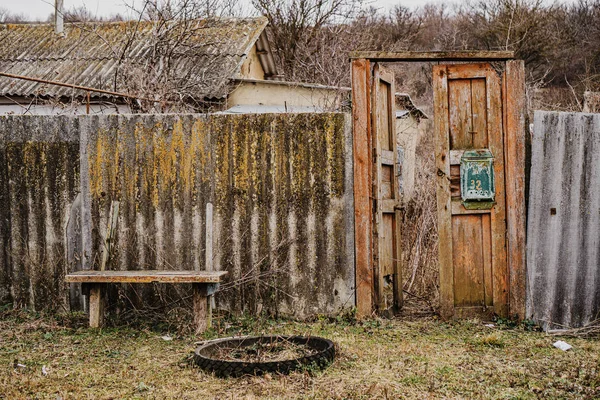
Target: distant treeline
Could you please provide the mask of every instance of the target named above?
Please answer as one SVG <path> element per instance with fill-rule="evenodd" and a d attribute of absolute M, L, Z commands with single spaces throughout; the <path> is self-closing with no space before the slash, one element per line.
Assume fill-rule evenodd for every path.
<path fill-rule="evenodd" d="M 600 0 L 579 0 L 570 4 L 537 0 L 474 0 L 458 3 L 429 3 L 414 10 L 402 6 L 402 2 L 388 11 L 374 8 L 368 0 L 250 0 L 254 9 L 248 7 L 248 0 L 174 0 L 167 2 L 155 0 L 146 2 L 138 14 L 147 19 L 173 19 L 228 16 L 266 15 L 270 22 L 270 38 L 279 68 L 286 80 L 349 86 L 348 52 L 354 50 L 406 51 L 483 49 L 481 50 L 514 50 L 518 58 L 526 61 L 528 86 L 539 88 L 548 87 L 569 89 L 576 100 L 585 90 L 600 91 Z M 124 20 L 122 16 L 96 18 L 84 8 L 80 7 L 64 12 L 65 21 Z M 12 14 L 7 10 L 0 9 L 0 22 L 18 22 L 26 20 L 25 16 Z"/>

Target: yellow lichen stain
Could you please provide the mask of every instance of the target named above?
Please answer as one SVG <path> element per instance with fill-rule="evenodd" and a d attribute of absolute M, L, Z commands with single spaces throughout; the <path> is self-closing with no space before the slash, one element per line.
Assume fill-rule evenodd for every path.
<path fill-rule="evenodd" d="M 90 191 L 92 196 L 98 198 L 102 197 L 102 193 L 110 193 L 115 183 L 115 177 L 118 176 L 118 151 L 108 131 L 102 129 L 97 132 L 96 142 L 89 145 L 88 150 L 88 164 L 90 184 Z"/>
<path fill-rule="evenodd" d="M 326 147 L 326 155 L 327 177 L 326 181 L 331 191 L 332 185 L 333 171 L 336 160 L 334 160 L 335 136 L 335 126 L 334 122 L 331 117 L 331 114 L 328 114 L 324 126 L 324 131 Z"/>
<path fill-rule="evenodd" d="M 153 139 L 153 156 L 152 183 L 153 181 L 152 203 L 155 208 L 157 208 L 161 197 L 160 193 L 166 190 L 164 182 L 168 180 L 168 173 L 170 173 L 170 168 L 164 165 L 167 157 L 167 151 L 165 143 L 165 137 L 162 130 L 162 123 L 158 122 L 152 131 Z"/>
<path fill-rule="evenodd" d="M 192 126 L 191 139 L 191 144 L 195 155 L 192 159 L 192 164 L 196 158 L 196 168 L 192 169 L 192 181 L 194 181 L 197 175 L 200 174 L 204 180 L 209 180 L 210 176 L 206 176 L 210 173 L 209 168 L 211 167 L 212 155 L 209 146 L 211 146 L 210 139 L 210 128 L 204 119 L 199 119 L 195 120 Z"/>
<path fill-rule="evenodd" d="M 329 114 L 317 116 L 302 115 L 270 116 L 212 116 L 208 119 L 198 118 L 184 123 L 185 119 L 175 119 L 171 127 L 164 119 L 149 127 L 138 121 L 133 132 L 126 132 L 127 124 L 115 132 L 100 130 L 95 141 L 91 142 L 88 148 L 90 187 L 92 197 L 101 198 L 104 191 L 114 196 L 122 193 L 126 201 L 134 201 L 137 207 L 144 202 L 157 209 L 162 202 L 173 200 L 177 207 L 182 207 L 183 199 L 189 195 L 195 205 L 200 188 L 205 190 L 211 182 L 215 184 L 217 205 L 227 206 L 234 194 L 244 201 L 267 201 L 272 196 L 297 207 L 305 207 L 318 189 L 320 195 L 337 197 L 344 194 L 344 115 Z M 272 193 L 266 194 L 264 187 L 268 182 Z M 288 184 L 292 192 L 288 197 Z"/>
<path fill-rule="evenodd" d="M 282 189 L 282 181 L 286 174 L 287 169 L 285 168 L 287 160 L 284 156 L 284 152 L 283 150 L 285 133 L 278 130 L 279 125 L 276 120 L 272 120 L 270 126 L 272 141 L 271 140 L 272 152 L 272 158 L 273 162 L 272 167 L 273 170 L 272 175 L 272 185 L 274 193 L 279 193 Z"/>
<path fill-rule="evenodd" d="M 227 119 L 223 118 L 211 118 L 211 128 L 214 132 L 216 151 L 215 158 L 215 175 L 214 173 L 217 202 L 221 204 L 226 204 L 226 199 L 229 193 L 229 188 L 231 183 L 229 177 L 229 171 L 230 167 L 229 160 L 231 150 L 229 144 L 229 138 L 233 130 Z"/>
<path fill-rule="evenodd" d="M 23 160 L 25 168 L 25 177 L 29 180 L 35 181 L 37 179 L 43 178 L 44 172 L 46 165 L 47 153 L 46 155 L 47 145 L 44 143 L 28 141 L 23 144 Z"/>
<path fill-rule="evenodd" d="M 171 127 L 167 126 L 160 122 L 149 128 L 144 127 L 142 123 L 137 124 L 135 130 L 136 153 L 135 160 L 137 173 L 127 177 L 127 184 L 131 184 L 134 191 L 136 186 L 140 187 L 140 195 L 149 195 L 152 204 L 156 209 L 162 200 L 172 199 L 177 203 L 186 192 L 192 194 L 198 166 L 196 159 L 199 152 L 205 152 L 203 142 L 206 129 L 202 129 L 202 124 L 195 124 L 191 132 L 185 132 L 182 120 L 178 118 Z M 200 158 L 204 163 L 208 157 L 204 154 Z"/>
<path fill-rule="evenodd" d="M 189 182 L 185 175 L 185 159 L 188 155 L 186 150 L 186 146 L 184 138 L 183 128 L 180 118 L 173 125 L 171 129 L 171 139 L 168 148 L 168 157 L 167 161 L 169 168 L 170 174 L 168 178 L 169 190 L 174 202 L 182 199 L 180 190 L 184 190 L 187 186 L 183 184 Z"/>
<path fill-rule="evenodd" d="M 246 117 L 242 117 L 242 120 L 238 119 L 235 120 L 231 134 L 233 135 L 233 147 L 234 161 L 233 186 L 240 193 L 245 195 L 249 189 L 249 155 L 247 149 L 247 140 L 249 133 L 249 125 Z"/>
<path fill-rule="evenodd" d="M 343 196 L 345 181 L 344 171 L 345 167 L 344 150 L 344 134 L 343 136 L 344 118 L 342 114 L 326 114 L 324 124 L 327 147 L 327 158 L 329 190 L 332 196 L 337 197 Z"/>
<path fill-rule="evenodd" d="M 301 129 L 295 130 L 295 134 L 291 139 L 292 142 L 291 155 L 292 164 L 290 170 L 292 186 L 292 192 L 296 200 L 300 200 L 304 193 L 311 188 L 306 187 L 308 182 L 309 164 L 309 159 L 306 158 L 317 156 L 314 154 L 310 154 L 311 139 L 311 133 L 306 130 L 306 126 L 299 121 L 297 121 L 305 116 L 292 117 L 287 123 L 300 125 Z"/>
<path fill-rule="evenodd" d="M 139 122 L 135 125 L 133 134 L 135 142 L 135 174 L 136 196 L 136 211 L 140 210 L 140 202 L 144 202 L 143 198 L 152 197 L 153 189 L 153 185 L 149 185 L 148 167 L 150 164 L 148 148 L 151 141 L 151 136 L 144 128 L 142 124 Z"/>

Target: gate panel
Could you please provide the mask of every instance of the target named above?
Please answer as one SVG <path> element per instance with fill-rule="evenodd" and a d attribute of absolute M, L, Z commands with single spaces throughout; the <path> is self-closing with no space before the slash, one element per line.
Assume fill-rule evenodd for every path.
<path fill-rule="evenodd" d="M 387 310 L 392 304 L 396 310 L 400 308 L 402 298 L 400 228 L 399 189 L 397 183 L 398 170 L 397 157 L 397 145 L 395 129 L 395 101 L 394 78 L 393 74 L 377 64 L 374 69 L 374 89 L 372 102 L 374 142 L 374 174 L 373 191 L 375 199 L 374 210 L 374 231 L 373 243 L 375 284 L 374 288 L 376 308 L 380 311 Z M 384 291 L 387 277 L 392 279 L 393 303 L 388 305 Z"/>
<path fill-rule="evenodd" d="M 494 313 L 503 316 L 508 315 L 508 298 L 506 254 L 506 229 L 504 175 L 504 157 L 500 77 L 489 64 L 470 64 L 466 65 L 443 65 L 434 67 L 434 92 L 436 141 L 438 216 L 439 220 L 441 312 L 443 317 L 482 315 Z M 486 154 L 489 150 L 493 158 L 493 170 L 487 174 L 494 177 L 491 190 L 496 192 L 492 200 L 484 201 L 464 199 L 461 190 L 461 178 L 465 180 L 464 185 L 470 192 L 485 191 L 485 184 L 480 180 L 461 177 L 461 161 L 467 150 L 472 158 L 474 150 L 479 154 Z M 473 164 L 477 167 L 488 164 Z"/>

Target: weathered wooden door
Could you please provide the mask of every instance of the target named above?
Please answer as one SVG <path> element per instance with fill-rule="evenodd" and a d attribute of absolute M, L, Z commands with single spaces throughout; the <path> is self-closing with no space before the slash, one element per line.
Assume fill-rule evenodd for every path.
<path fill-rule="evenodd" d="M 502 102 L 502 80 L 490 64 L 437 65 L 433 67 L 436 147 L 440 278 L 440 297 L 441 313 L 444 318 L 495 314 L 506 317 L 508 313 L 508 279 L 506 243 L 505 181 Z M 480 160 L 472 161 L 474 156 L 487 156 L 487 164 Z M 473 168 L 484 175 L 472 174 Z M 482 177 L 492 179 L 487 185 Z"/>
<path fill-rule="evenodd" d="M 395 128 L 395 103 L 394 74 L 377 63 L 374 68 L 372 98 L 372 124 L 374 157 L 373 180 L 373 189 L 374 203 L 373 208 L 374 226 L 373 230 L 374 302 L 379 311 L 384 311 L 393 306 L 396 311 L 401 307 L 402 299 L 401 264 L 401 239 L 400 234 L 401 222 L 400 199 L 398 183 L 397 144 Z M 394 298 L 390 303 L 389 297 Z M 385 296 L 388 292 L 392 296 Z"/>

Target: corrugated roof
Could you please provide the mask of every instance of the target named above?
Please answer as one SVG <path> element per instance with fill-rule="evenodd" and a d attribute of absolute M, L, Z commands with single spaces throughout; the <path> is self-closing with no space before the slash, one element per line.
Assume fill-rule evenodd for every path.
<path fill-rule="evenodd" d="M 226 96 L 229 82 L 232 78 L 237 78 L 244 59 L 267 25 L 266 17 L 254 18 L 226 18 L 197 20 L 165 26 L 155 22 L 145 21 L 139 22 L 81 23 L 65 24 L 65 37 L 55 34 L 53 24 L 0 24 L 0 72 L 3 72 L 136 95 L 142 95 L 140 91 L 149 89 L 142 84 L 147 77 L 144 73 L 150 65 L 156 68 L 163 67 L 151 62 L 153 54 L 171 52 L 162 60 L 168 60 L 170 67 L 169 82 L 174 85 L 178 82 L 185 85 L 185 90 L 194 93 L 199 97 L 220 98 Z M 16 79 L 0 77 L 0 94 L 15 96 L 31 96 L 39 94 L 50 96 L 81 96 L 86 93 L 68 88 Z"/>

